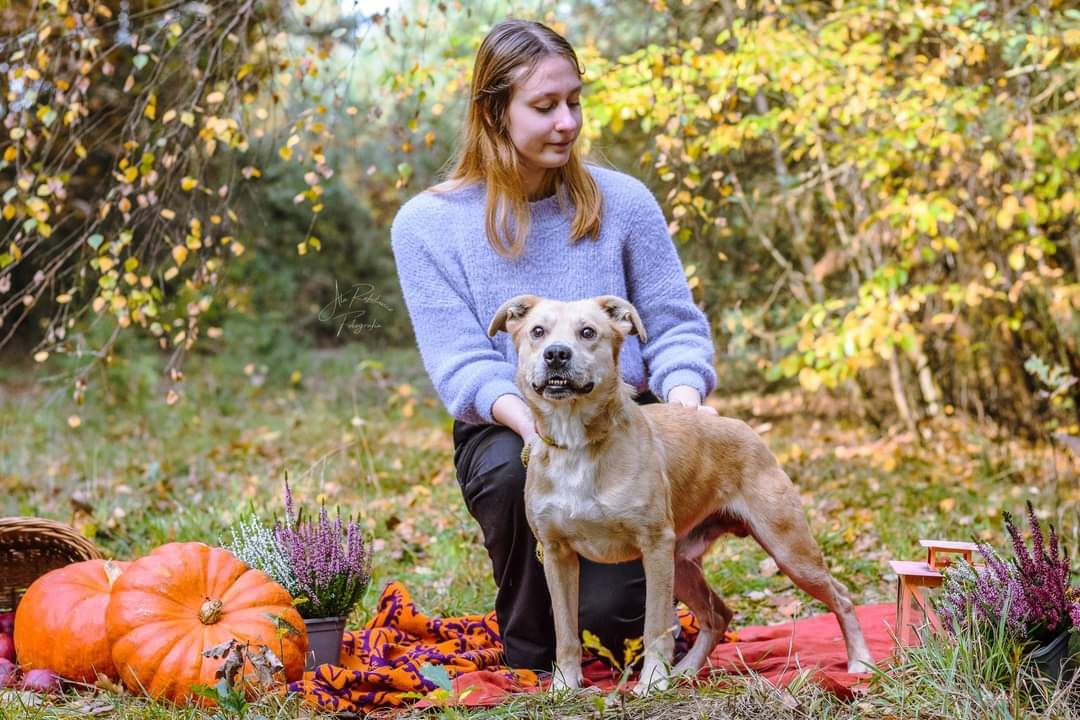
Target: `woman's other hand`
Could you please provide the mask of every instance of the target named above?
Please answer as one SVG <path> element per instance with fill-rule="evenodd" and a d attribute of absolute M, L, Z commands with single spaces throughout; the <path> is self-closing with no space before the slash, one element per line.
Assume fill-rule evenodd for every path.
<path fill-rule="evenodd" d="M 677 385 L 670 390 L 667 397 L 666 402 L 672 404 L 678 404 L 696 408 L 700 411 L 714 415 L 718 415 L 717 410 L 709 406 L 702 404 L 699 392 L 694 387 L 683 385 Z"/>

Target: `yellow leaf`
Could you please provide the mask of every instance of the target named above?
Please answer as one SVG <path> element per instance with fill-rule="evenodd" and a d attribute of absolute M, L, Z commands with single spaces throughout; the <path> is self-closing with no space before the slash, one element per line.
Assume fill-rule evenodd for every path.
<path fill-rule="evenodd" d="M 162 123 L 166 124 L 170 122 L 177 117 L 177 112 L 173 109 L 169 109 L 164 115 L 162 119 Z"/>
<path fill-rule="evenodd" d="M 167 393 L 165 401 L 167 405 L 171 406 L 175 404 L 179 399 L 178 393 L 174 390 L 170 389 Z"/>
<path fill-rule="evenodd" d="M 185 125 L 189 127 L 193 127 L 194 123 L 194 114 L 190 112 L 183 112 L 180 117 L 180 122 Z"/>
<path fill-rule="evenodd" d="M 173 220 L 176 214 L 173 210 L 166 208 L 161 210 L 160 215 L 167 220 Z"/>
<path fill-rule="evenodd" d="M 186 176 L 181 180 L 181 188 L 185 191 L 189 191 L 198 185 L 198 181 L 192 177 Z"/>
<path fill-rule="evenodd" d="M 9 220 L 14 217 L 16 212 L 15 207 L 7 203 L 3 208 L 2 215 L 5 220 Z"/>
<path fill-rule="evenodd" d="M 21 260 L 22 256 L 22 252 L 20 248 L 13 242 L 9 244 L 9 250 L 10 254 L 14 257 L 15 261 Z"/>
<path fill-rule="evenodd" d="M 282 159 L 287 161 L 291 159 L 292 153 L 291 148 L 287 147 L 283 147 L 279 149 L 279 155 Z"/>
<path fill-rule="evenodd" d="M 820 375 L 811 368 L 807 367 L 803 367 L 799 372 L 798 377 L 801 386 L 811 392 L 815 392 L 821 387 L 822 383 Z"/>
<path fill-rule="evenodd" d="M 606 648 L 595 634 L 586 629 L 582 629 L 582 646 L 595 652 L 600 656 L 608 660 L 614 667 L 619 668 L 621 667 L 611 651 Z"/>
<path fill-rule="evenodd" d="M 167 269 L 163 276 L 166 281 L 172 280 L 174 278 L 179 274 L 178 268 L 174 266 Z"/>
<path fill-rule="evenodd" d="M 217 104 L 223 101 L 225 96 L 221 91 L 214 91 L 207 96 L 206 99 L 207 104 Z"/>
<path fill-rule="evenodd" d="M 939 503 L 939 508 L 942 513 L 951 513 L 955 507 L 956 503 L 955 499 L 951 497 L 943 498 Z"/>
<path fill-rule="evenodd" d="M 296 385 L 300 383 L 302 379 L 302 373 L 298 370 L 294 370 L 290 376 L 290 384 Z"/>
<path fill-rule="evenodd" d="M 69 303 L 72 299 L 71 295 L 67 293 L 64 293 L 56 297 L 56 302 L 59 304 L 65 304 Z"/>
<path fill-rule="evenodd" d="M 34 360 L 39 363 L 43 362 L 49 357 L 49 353 L 46 351 L 40 351 L 34 355 Z"/>
<path fill-rule="evenodd" d="M 87 156 L 87 151 L 85 147 L 81 143 L 77 141 L 75 147 L 75 152 L 77 156 L 81 159 L 85 159 Z"/>
<path fill-rule="evenodd" d="M 124 178 L 127 183 L 133 183 L 138 177 L 138 170 L 133 166 L 129 166 L 124 172 Z"/>
<path fill-rule="evenodd" d="M 3 158 L 5 162 L 13 162 L 17 159 L 18 153 L 17 148 L 13 145 L 11 145 L 6 148 Z"/>
<path fill-rule="evenodd" d="M 178 245 L 173 248 L 171 254 L 177 266 L 182 265 L 185 261 L 188 255 L 188 249 L 182 245 Z"/>
<path fill-rule="evenodd" d="M 81 418 L 76 415 L 70 415 L 67 421 L 70 428 L 78 428 L 81 424 Z"/>
<path fill-rule="evenodd" d="M 99 265 L 99 270 L 101 273 L 105 273 L 109 271 L 115 264 L 112 258 L 105 256 L 98 259 Z"/>
<path fill-rule="evenodd" d="M 1008 195 L 1005 199 L 1001 208 L 996 215 L 996 222 L 999 228 L 1003 230 L 1007 230 L 1011 228 L 1014 222 L 1015 215 L 1019 212 L 1019 200 L 1013 195 Z"/>

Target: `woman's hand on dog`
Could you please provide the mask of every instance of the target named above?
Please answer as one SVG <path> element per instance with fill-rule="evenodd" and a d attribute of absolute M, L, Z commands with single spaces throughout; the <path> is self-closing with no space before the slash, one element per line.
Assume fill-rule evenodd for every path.
<path fill-rule="evenodd" d="M 694 387 L 683 385 L 679 385 L 672 388 L 668 393 L 667 400 L 668 404 L 678 404 L 696 408 L 700 411 L 714 415 L 718 415 L 717 410 L 709 406 L 702 404 L 699 392 Z"/>

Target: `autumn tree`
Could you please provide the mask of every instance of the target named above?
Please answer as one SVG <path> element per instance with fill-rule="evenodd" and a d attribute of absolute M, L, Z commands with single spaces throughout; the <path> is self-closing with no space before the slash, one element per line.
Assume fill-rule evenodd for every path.
<path fill-rule="evenodd" d="M 586 99 L 593 135 L 633 133 L 648 136 L 645 163 L 659 177 L 672 219 L 671 230 L 698 260 L 696 284 L 729 337 L 749 337 L 770 377 L 797 377 L 806 389 L 851 386 L 870 399 L 886 388 L 898 415 L 913 430 L 918 419 L 955 405 L 1031 427 L 1050 405 L 1059 421 L 1076 423 L 1080 388 L 1078 226 L 1080 15 L 1065 2 L 903 2 L 786 2 L 695 4 L 703 21 L 673 44 L 647 46 L 598 68 Z"/>
<path fill-rule="evenodd" d="M 383 18 L 342 15 L 275 0 L 180 2 L 173 0 L 52 0 L 7 3 L 0 12 L 0 112 L 4 129 L 0 142 L 0 232 L 0 348 L 22 330 L 35 346 L 37 361 L 57 352 L 91 361 L 109 358 L 117 335 L 127 329 L 149 333 L 170 357 L 168 365 L 174 383 L 181 379 L 180 361 L 204 331 L 212 336 L 220 330 L 202 327 L 201 319 L 216 300 L 224 264 L 246 250 L 238 237 L 243 221 L 238 213 L 244 182 L 261 176 L 253 144 L 281 138 L 280 157 L 308 167 L 301 195 L 315 217 L 319 212 L 320 179 L 330 175 L 321 148 L 329 136 L 320 99 L 333 93 L 332 81 L 311 93 L 304 83 L 320 74 L 334 47 L 355 53 L 367 30 Z M 309 104 L 290 115 L 281 100 L 297 88 L 308 94 Z M 107 340 L 94 347 L 86 331 L 95 322 L 112 328 Z M 319 249 L 311 225 L 297 245 Z M 85 370 L 75 380 L 75 398 L 80 401 L 85 387 Z M 41 323 L 27 332 L 25 321 L 33 316 Z"/>

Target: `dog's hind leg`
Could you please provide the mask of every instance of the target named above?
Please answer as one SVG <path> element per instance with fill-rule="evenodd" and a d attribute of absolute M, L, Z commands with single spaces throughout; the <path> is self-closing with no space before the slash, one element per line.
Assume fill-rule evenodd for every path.
<path fill-rule="evenodd" d="M 780 570 L 797 586 L 826 605 L 837 616 L 846 644 L 849 672 L 866 672 L 874 665 L 857 619 L 847 589 L 830 574 L 821 552 L 808 527 L 798 494 L 788 477 L 777 464 L 764 471 L 751 486 L 755 490 L 742 496 L 745 508 L 734 508 L 744 519 L 754 538 L 772 556 Z"/>
<path fill-rule="evenodd" d="M 732 612 L 708 584 L 701 569 L 700 557 L 680 557 L 678 547 L 676 553 L 675 582 L 675 597 L 686 604 L 700 622 L 700 631 L 692 647 L 674 668 L 673 674 L 695 674 L 704 665 L 713 649 L 722 639 L 733 616 Z"/>

